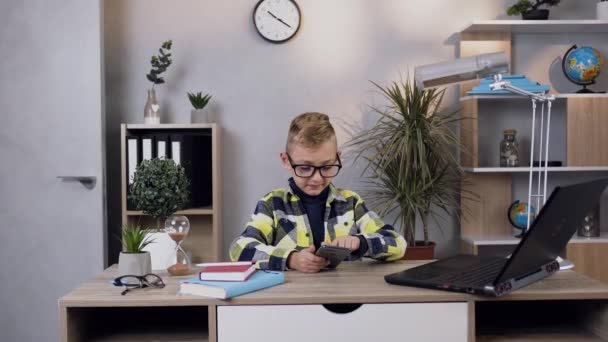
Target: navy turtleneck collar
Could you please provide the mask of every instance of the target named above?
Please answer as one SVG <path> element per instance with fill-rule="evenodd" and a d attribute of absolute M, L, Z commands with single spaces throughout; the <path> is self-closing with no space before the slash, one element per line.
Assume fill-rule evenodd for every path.
<path fill-rule="evenodd" d="M 319 195 L 312 196 L 307 194 L 297 186 L 293 178 L 289 178 L 289 183 L 290 187 L 295 194 L 302 200 L 307 203 L 316 203 L 320 202 L 325 203 L 328 197 L 329 192 L 331 187 L 327 186 Z"/>

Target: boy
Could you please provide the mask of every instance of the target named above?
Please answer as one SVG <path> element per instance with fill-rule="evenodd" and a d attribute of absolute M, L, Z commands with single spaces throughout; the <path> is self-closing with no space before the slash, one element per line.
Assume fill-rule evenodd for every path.
<path fill-rule="evenodd" d="M 328 264 L 327 260 L 314 254 L 321 244 L 326 244 L 348 248 L 352 251 L 351 261 L 364 256 L 387 261 L 399 259 L 404 255 L 406 246 L 404 238 L 395 231 L 392 226 L 384 224 L 374 212 L 368 210 L 363 201 L 357 194 L 349 190 L 337 189 L 330 180 L 337 175 L 342 166 L 335 133 L 327 115 L 319 113 L 304 113 L 294 118 L 290 125 L 285 152 L 280 154 L 283 167 L 290 172 L 289 187 L 274 190 L 262 198 L 258 203 L 254 213 L 244 232 L 232 242 L 230 249 L 230 260 L 255 260 L 259 269 L 281 270 L 292 269 L 310 273 L 318 272 Z"/>

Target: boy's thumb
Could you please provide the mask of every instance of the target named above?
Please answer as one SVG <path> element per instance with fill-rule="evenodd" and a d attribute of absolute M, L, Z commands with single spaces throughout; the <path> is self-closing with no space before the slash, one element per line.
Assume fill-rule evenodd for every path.
<path fill-rule="evenodd" d="M 313 245 L 309 245 L 311 246 L 308 246 L 305 250 L 311 253 L 314 253 L 315 251 L 315 246 Z"/>

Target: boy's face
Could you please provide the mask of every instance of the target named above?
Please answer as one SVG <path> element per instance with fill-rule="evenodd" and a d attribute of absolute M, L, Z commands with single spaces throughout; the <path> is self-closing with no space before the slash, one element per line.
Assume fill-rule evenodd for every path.
<path fill-rule="evenodd" d="M 298 176 L 291 165 L 306 165 L 317 166 L 334 165 L 339 164 L 338 159 L 339 151 L 337 151 L 337 145 L 334 138 L 315 148 L 307 148 L 293 143 L 290 147 L 289 156 L 286 152 L 282 152 L 280 156 L 284 168 L 288 170 L 292 176 L 297 186 L 308 195 L 313 196 L 319 195 L 330 183 L 332 178 L 321 177 L 320 170 L 315 170 L 312 177 L 306 178 Z"/>

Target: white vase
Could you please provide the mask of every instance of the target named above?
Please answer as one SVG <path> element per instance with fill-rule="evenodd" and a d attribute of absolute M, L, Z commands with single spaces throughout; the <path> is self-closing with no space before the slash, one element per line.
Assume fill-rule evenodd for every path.
<path fill-rule="evenodd" d="M 608 1 L 604 1 L 597 3 L 597 19 L 600 20 L 608 20 Z"/>
<path fill-rule="evenodd" d="M 155 89 L 151 87 L 148 91 L 147 101 L 145 106 L 144 115 L 144 124 L 160 124 L 160 118 L 159 107 L 158 103 L 156 99 Z"/>
<path fill-rule="evenodd" d="M 119 261 L 118 265 L 119 271 L 119 276 L 127 275 L 142 276 L 146 274 L 151 273 L 151 257 L 149 252 L 137 253 L 127 253 L 121 252 L 119 255 Z"/>
<path fill-rule="evenodd" d="M 191 122 L 194 123 L 208 123 L 212 122 L 207 108 L 202 108 L 204 109 L 192 109 L 191 112 Z"/>

